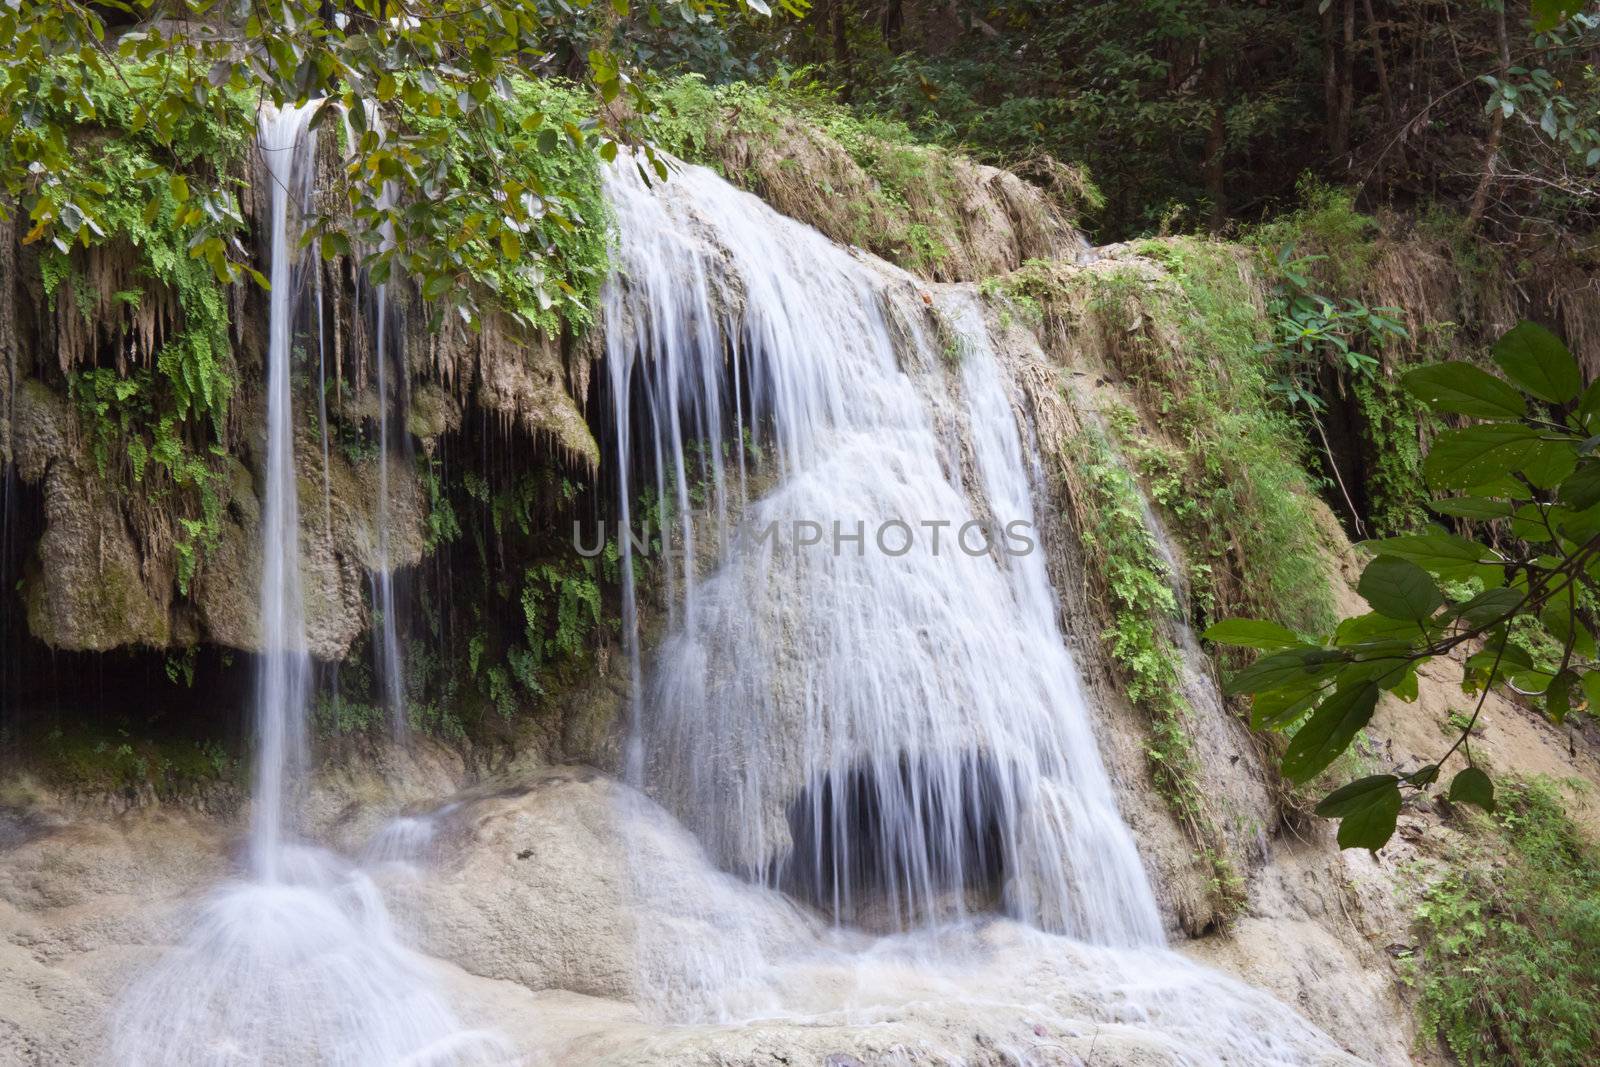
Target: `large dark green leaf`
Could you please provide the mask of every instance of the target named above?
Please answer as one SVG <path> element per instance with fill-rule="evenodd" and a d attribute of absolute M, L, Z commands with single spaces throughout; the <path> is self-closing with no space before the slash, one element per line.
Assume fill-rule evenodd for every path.
<path fill-rule="evenodd" d="M 1322 691 L 1321 686 L 1332 683 L 1313 681 L 1306 684 L 1282 687 L 1257 693 L 1253 698 L 1251 714 L 1251 728 L 1257 730 L 1283 730 L 1296 723 L 1320 697 Z"/>
<path fill-rule="evenodd" d="M 1564 504 L 1576 511 L 1582 511 L 1600 503 L 1600 461 L 1589 460 L 1583 463 L 1561 484 L 1558 493 L 1558 499 Z"/>
<path fill-rule="evenodd" d="M 1594 434 L 1600 429 L 1600 381 L 1596 381 L 1587 387 L 1579 403 L 1576 413 L 1577 423 L 1585 433 Z M 1596 446 L 1600 446 L 1600 439 L 1592 438 L 1585 442 L 1584 452 L 1592 452 Z"/>
<path fill-rule="evenodd" d="M 1546 715 L 1557 724 L 1563 723 L 1572 706 L 1574 695 L 1579 691 L 1580 679 L 1575 671 L 1568 669 L 1560 671 L 1551 681 L 1544 694 Z"/>
<path fill-rule="evenodd" d="M 1491 520 L 1509 517 L 1513 511 L 1513 505 L 1506 501 L 1479 497 L 1467 496 L 1430 501 L 1428 506 L 1437 513 L 1457 517 L 1478 520 Z"/>
<path fill-rule="evenodd" d="M 1578 366 L 1563 342 L 1548 330 L 1534 323 L 1523 321 L 1503 335 L 1493 348 L 1493 355 L 1496 362 L 1511 381 L 1533 395 L 1552 403 L 1565 403 L 1577 396 L 1582 386 L 1582 378 Z"/>
<path fill-rule="evenodd" d="M 1375 798 L 1373 803 L 1346 816 L 1341 820 L 1337 835 L 1337 843 L 1341 849 L 1362 848 L 1375 852 L 1390 840 L 1396 828 L 1401 799 L 1398 787 L 1392 787 Z"/>
<path fill-rule="evenodd" d="M 1504 381 L 1466 363 L 1452 362 L 1415 369 L 1403 377 L 1402 384 L 1411 393 L 1437 411 L 1493 418 L 1522 418 L 1526 413 L 1526 402 L 1522 394 Z"/>
<path fill-rule="evenodd" d="M 1228 679 L 1223 689 L 1230 695 L 1260 692 L 1289 684 L 1309 682 L 1332 673 L 1346 657 L 1340 652 L 1316 648 L 1295 648 L 1267 655 Z"/>
<path fill-rule="evenodd" d="M 1371 719 L 1380 691 L 1376 683 L 1368 681 L 1340 688 L 1327 698 L 1294 735 L 1282 759 L 1282 772 L 1294 783 L 1304 783 L 1325 769 L 1345 750 L 1356 735 Z"/>
<path fill-rule="evenodd" d="M 1390 618 L 1420 622 L 1430 618 L 1444 603 L 1444 597 L 1429 574 L 1410 560 L 1390 555 L 1380 555 L 1367 565 L 1359 581 L 1358 592 L 1375 611 Z"/>
<path fill-rule="evenodd" d="M 1254 648 L 1271 651 L 1291 648 L 1302 643 L 1300 638 L 1286 628 L 1268 621 L 1244 619 L 1226 619 L 1214 624 L 1201 635 L 1206 639 L 1219 644 Z"/>
<path fill-rule="evenodd" d="M 1451 783 L 1448 794 L 1449 800 L 1455 803 L 1470 803 L 1490 812 L 1494 810 L 1495 805 L 1494 786 L 1488 775 L 1477 767 L 1467 767 L 1456 774 Z"/>
<path fill-rule="evenodd" d="M 1560 481 L 1576 465 L 1576 443 L 1548 439 L 1544 431 L 1519 423 L 1486 423 L 1448 431 L 1439 435 L 1424 461 L 1424 476 L 1431 487 L 1442 490 L 1464 490 L 1488 481 L 1518 472 L 1525 472 L 1536 484 L 1550 485 Z"/>
<path fill-rule="evenodd" d="M 1502 557 L 1491 548 L 1452 534 L 1436 532 L 1432 533 L 1406 535 L 1364 542 L 1363 546 L 1377 555 L 1387 555 L 1410 561 L 1440 580 L 1457 581 L 1478 577 L 1489 586 L 1497 586 L 1503 583 Z"/>
<path fill-rule="evenodd" d="M 1339 647 L 1371 654 L 1374 650 L 1396 643 L 1403 647 L 1408 647 L 1422 636 L 1422 631 L 1416 622 L 1390 617 L 1374 611 L 1342 620 L 1337 626 L 1333 643 Z"/>
<path fill-rule="evenodd" d="M 1318 816 L 1326 818 L 1341 818 L 1372 803 L 1375 798 L 1387 790 L 1398 786 L 1399 779 L 1389 773 L 1365 777 L 1336 789 L 1316 805 L 1315 812 Z"/>
<path fill-rule="evenodd" d="M 1399 780 L 1392 774 L 1370 776 L 1348 784 L 1328 795 L 1316 806 L 1318 816 L 1342 819 L 1338 834 L 1340 848 L 1365 848 L 1376 851 L 1392 837 L 1401 803 Z"/>
<path fill-rule="evenodd" d="M 1524 591 L 1503 587 L 1483 591 L 1456 608 L 1457 617 L 1470 627 L 1478 628 L 1490 625 L 1514 611 L 1526 597 Z"/>
<path fill-rule="evenodd" d="M 1572 603 L 1564 597 L 1558 596 L 1545 602 L 1540 614 L 1541 621 L 1553 637 L 1565 647 L 1570 644 L 1580 657 L 1587 659 L 1594 657 L 1597 651 L 1595 639 L 1580 617 L 1574 614 Z"/>

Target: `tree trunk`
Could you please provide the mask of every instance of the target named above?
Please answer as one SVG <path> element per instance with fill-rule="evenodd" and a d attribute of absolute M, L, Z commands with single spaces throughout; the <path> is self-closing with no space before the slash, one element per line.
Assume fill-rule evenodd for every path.
<path fill-rule="evenodd" d="M 1323 88 L 1326 134 L 1330 155 L 1338 155 L 1341 150 L 1336 147 L 1338 142 L 1338 110 L 1339 106 L 1337 45 L 1331 4 L 1321 12 L 1323 47 Z"/>
<path fill-rule="evenodd" d="M 1206 91 L 1211 101 L 1211 117 L 1207 138 L 1203 172 L 1207 195 L 1210 202 L 1209 225 L 1213 233 L 1220 232 L 1227 218 L 1226 179 L 1225 163 L 1227 134 L 1226 128 L 1225 79 L 1222 59 L 1213 57 L 1207 61 L 1205 76 Z"/>
<path fill-rule="evenodd" d="M 1332 149 L 1336 159 L 1345 156 L 1349 151 L 1354 99 L 1353 85 L 1354 63 L 1355 0 L 1344 0 L 1340 61 L 1335 125 Z"/>
<path fill-rule="evenodd" d="M 1486 211 L 1493 182 L 1498 166 L 1498 156 L 1503 135 L 1505 114 L 1502 108 L 1497 107 L 1493 112 L 1485 156 L 1484 170 L 1473 197 L 1465 225 L 1466 233 L 1470 234 L 1475 231 Z M 1511 62 L 1504 7 L 1496 11 L 1496 32 L 1500 55 L 1499 77 L 1504 80 L 1507 76 Z"/>
<path fill-rule="evenodd" d="M 1374 11 L 1372 0 L 1362 0 L 1380 93 L 1386 121 L 1392 124 L 1395 120 L 1396 112 L 1382 41 Z"/>
<path fill-rule="evenodd" d="M 841 99 L 846 103 L 850 102 L 852 95 L 852 79 L 851 62 L 847 32 L 846 7 L 847 0 L 831 0 L 831 17 L 832 25 L 833 57 L 841 82 Z"/>
<path fill-rule="evenodd" d="M 899 53 L 901 49 L 901 39 L 904 22 L 903 0 L 887 0 L 879 22 L 880 31 L 890 52 Z"/>

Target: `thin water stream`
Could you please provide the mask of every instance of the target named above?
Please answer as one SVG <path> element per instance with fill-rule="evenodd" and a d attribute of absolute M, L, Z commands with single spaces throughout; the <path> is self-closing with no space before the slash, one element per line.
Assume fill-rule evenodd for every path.
<path fill-rule="evenodd" d="M 108 1059 L 115 1064 L 142 1067 L 302 1067 L 312 1064 L 365 1067 L 403 1063 L 423 1067 L 507 1062 L 510 1052 L 497 1036 L 463 1027 L 438 988 L 427 963 L 400 944 L 377 886 L 362 867 L 295 838 L 295 801 L 303 785 L 305 732 L 310 675 L 303 608 L 292 364 L 302 277 L 298 247 L 299 219 L 307 208 L 316 144 L 307 129 L 315 105 L 263 110 L 258 143 L 270 184 L 270 300 L 261 591 L 262 650 L 256 696 L 256 755 L 246 871 L 207 898 L 186 938 L 135 979 L 111 1018 Z"/>

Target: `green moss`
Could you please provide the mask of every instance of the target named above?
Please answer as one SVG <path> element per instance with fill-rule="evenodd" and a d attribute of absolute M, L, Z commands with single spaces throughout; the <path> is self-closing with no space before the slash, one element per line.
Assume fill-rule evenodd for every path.
<path fill-rule="evenodd" d="M 1131 437 L 1125 442 L 1197 568 L 1196 585 L 1212 617 L 1237 614 L 1271 618 L 1310 633 L 1331 626 L 1334 615 L 1331 585 L 1305 472 L 1305 444 L 1293 421 L 1273 398 L 1261 350 L 1266 328 L 1259 301 L 1231 246 L 1195 239 L 1181 238 L 1141 244 L 1139 251 L 1166 266 L 1171 282 L 1159 282 L 1134 271 L 1093 273 L 1092 305 L 1107 319 L 1110 332 L 1123 335 L 1145 404 L 1167 435 L 1167 443 Z M 1159 331 L 1140 330 L 1137 315 L 1156 315 L 1180 342 L 1180 351 L 1159 351 Z"/>
<path fill-rule="evenodd" d="M 139 738 L 125 728 L 86 720 L 52 730 L 29 748 L 37 754 L 41 775 L 51 783 L 88 793 L 148 791 L 164 799 L 183 797 L 212 784 L 241 785 L 245 775 L 244 765 L 216 741 Z"/>
<path fill-rule="evenodd" d="M 1422 1020 L 1466 1067 L 1509 1064 L 1560 1067 L 1590 1063 L 1600 1045 L 1600 859 L 1565 814 L 1554 786 L 1547 781 L 1500 780 L 1497 812 L 1492 816 L 1467 816 L 1473 837 L 1453 854 L 1444 875 L 1428 888 L 1416 915 L 1420 941 L 1417 969 Z"/>
<path fill-rule="evenodd" d="M 1144 515 L 1139 488 L 1132 475 L 1118 460 L 1104 434 L 1092 429 L 1081 432 L 1066 451 L 1077 458 L 1072 475 L 1091 497 L 1080 510 L 1081 533 L 1086 555 L 1107 595 L 1113 623 L 1102 636 L 1126 680 L 1128 698 L 1145 713 L 1148 730 L 1146 752 L 1156 789 L 1192 837 L 1199 857 L 1211 868 L 1213 894 L 1224 917 L 1242 904 L 1242 882 L 1226 855 L 1201 787 L 1197 760 L 1187 722 L 1190 709 L 1182 693 L 1177 664 L 1181 655 L 1166 629 L 1181 618 L 1167 565 L 1160 555 Z"/>
<path fill-rule="evenodd" d="M 1432 520 L 1423 503 L 1432 497 L 1422 476 L 1422 432 L 1432 430 L 1438 421 L 1394 380 L 1386 377 L 1367 377 L 1352 383 L 1352 394 L 1365 428 L 1365 438 L 1371 460 L 1366 477 L 1367 519 L 1375 535 L 1388 536 L 1413 531 Z"/>

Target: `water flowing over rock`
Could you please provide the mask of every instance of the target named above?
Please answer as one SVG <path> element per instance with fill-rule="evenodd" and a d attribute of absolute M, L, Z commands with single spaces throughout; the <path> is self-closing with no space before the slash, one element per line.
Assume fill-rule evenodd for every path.
<path fill-rule="evenodd" d="M 1132 841 L 1117 815 L 1039 556 L 987 546 L 995 523 L 1033 527 L 1029 479 L 1011 406 L 985 346 L 965 345 L 961 382 L 948 382 L 939 340 L 963 346 L 936 303 L 905 274 L 861 260 L 696 167 L 653 190 L 624 166 L 612 172 L 622 263 L 606 304 L 623 469 L 654 456 L 657 493 L 672 502 L 686 550 L 681 618 L 659 652 L 642 725 L 648 787 L 684 818 L 721 862 L 786 886 L 851 920 L 877 908 L 891 929 L 924 922 L 971 892 L 999 892 L 1009 914 L 1103 944 L 1159 944 L 1161 927 Z M 731 464 L 716 446 L 692 451 L 684 436 L 743 444 L 745 428 L 771 440 L 779 485 L 744 510 L 744 536 L 710 579 L 697 579 L 696 553 L 715 554 L 719 546 L 696 546 L 688 516 L 702 491 L 725 531 L 745 489 L 745 457 Z M 736 278 L 744 314 L 732 317 L 722 278 Z M 825 538 L 809 551 L 793 541 L 813 524 Z M 638 442 L 627 439 L 631 411 L 647 411 Z M 924 522 L 944 523 L 945 544 L 936 552 Z M 962 450 L 976 454 L 971 486 L 963 483 Z M 843 545 L 830 540 L 841 530 L 867 539 Z M 778 540 L 757 544 L 754 532 L 772 526 Z"/>
<path fill-rule="evenodd" d="M 259 485 L 236 463 L 222 574 L 200 574 L 198 600 L 207 630 L 259 650 L 253 799 L 239 868 L 213 822 L 142 812 L 125 821 L 0 822 L 0 986 L 27 990 L 14 1027 L 0 1026 L 0 1056 L 124 1067 L 545 1064 L 1246 1065 L 1347 1066 L 1357 1062 L 1286 1004 L 1167 950 L 1147 841 L 1125 823 L 1128 766 L 1106 756 L 1104 710 L 1078 670 L 1049 555 L 1038 544 L 1053 476 L 1042 455 L 1035 380 L 996 333 L 971 286 L 933 285 L 825 237 L 694 166 L 648 186 L 624 158 L 606 179 L 618 226 L 618 271 L 604 293 L 604 396 L 614 404 L 601 459 L 547 349 L 517 355 L 488 334 L 474 343 L 560 401 L 547 431 L 582 461 L 615 465 L 624 525 L 659 515 L 682 558 L 655 563 L 665 636 L 646 651 L 631 539 L 623 535 L 631 712 L 620 781 L 594 770 L 509 764 L 477 782 L 415 737 L 393 762 L 404 795 L 308 772 L 305 735 L 313 656 L 336 655 L 360 635 L 349 589 L 424 552 L 412 530 L 421 492 L 388 447 L 399 428 L 460 426 L 456 396 L 409 388 L 390 309 L 376 311 L 378 462 L 359 493 L 345 491 L 353 466 L 328 453 L 325 414 L 297 411 L 291 372 L 327 362 L 307 338 L 320 280 L 295 253 L 299 217 L 315 192 L 308 108 L 263 113 L 271 243 L 265 396 L 241 410 L 259 425 Z M 65 451 L 52 411 L 23 399 L 13 426 L 22 475 L 37 483 Z M 1214 695 L 1191 635 L 1184 646 L 1197 696 Z M 375 628 L 381 670 L 398 669 L 397 635 Z M 1282 968 L 1297 982 L 1328 954 Z M 1344 998 L 1337 1018 L 1358 1020 L 1364 1001 Z M 392 610 L 394 592 L 375 583 L 373 600 Z"/>

